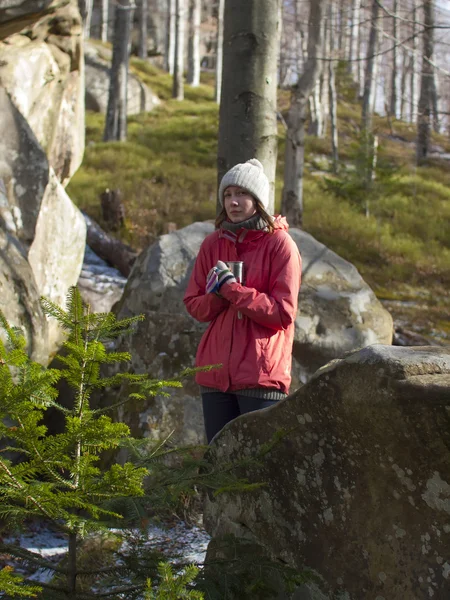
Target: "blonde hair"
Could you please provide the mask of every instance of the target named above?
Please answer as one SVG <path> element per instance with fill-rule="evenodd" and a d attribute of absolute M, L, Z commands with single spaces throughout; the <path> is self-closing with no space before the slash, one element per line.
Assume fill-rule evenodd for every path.
<path fill-rule="evenodd" d="M 255 201 L 256 211 L 262 219 L 266 224 L 269 233 L 272 234 L 275 230 L 273 216 L 269 215 L 261 203 L 257 198 L 254 198 Z M 224 206 L 222 206 L 222 210 L 217 216 L 215 220 L 215 225 L 216 229 L 220 228 L 222 223 L 228 219 L 227 215 L 226 210 Z"/>

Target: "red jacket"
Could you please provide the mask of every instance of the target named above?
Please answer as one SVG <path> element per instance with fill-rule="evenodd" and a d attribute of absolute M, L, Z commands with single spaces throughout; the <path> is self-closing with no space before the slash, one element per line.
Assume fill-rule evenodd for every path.
<path fill-rule="evenodd" d="M 207 236 L 201 245 L 185 295 L 184 302 L 188 311 L 196 320 L 210 323 L 200 342 L 196 359 L 196 366 L 223 364 L 222 368 L 196 374 L 196 380 L 200 385 L 226 391 L 254 388 L 269 388 L 288 393 L 291 380 L 291 357 L 298 296 L 301 277 L 301 259 L 297 246 L 287 232 L 288 225 L 284 217 L 276 217 L 274 234 L 263 231 L 242 229 L 237 232 L 237 242 L 228 239 L 226 230 L 220 229 Z M 243 260 L 245 267 L 245 285 L 234 283 L 221 285 L 220 296 L 205 293 L 206 276 L 219 259 L 225 262 Z M 239 320 L 238 311 L 243 316 Z"/>

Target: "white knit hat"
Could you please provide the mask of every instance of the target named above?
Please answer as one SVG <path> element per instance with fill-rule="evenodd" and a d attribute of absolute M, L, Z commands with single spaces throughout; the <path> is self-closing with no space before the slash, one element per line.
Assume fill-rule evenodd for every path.
<path fill-rule="evenodd" d="M 253 196 L 260 201 L 263 207 L 267 210 L 269 203 L 269 193 L 270 187 L 268 178 L 264 172 L 263 165 L 255 157 L 243 163 L 237 164 L 228 171 L 222 179 L 219 188 L 219 201 L 223 207 L 224 201 L 224 192 L 227 187 L 232 186 L 238 186 L 244 188 Z"/>

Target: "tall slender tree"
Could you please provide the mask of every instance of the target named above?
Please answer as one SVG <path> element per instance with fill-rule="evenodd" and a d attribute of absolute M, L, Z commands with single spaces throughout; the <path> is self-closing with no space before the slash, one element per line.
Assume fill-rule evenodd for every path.
<path fill-rule="evenodd" d="M 88 39 L 90 36 L 90 32 L 92 16 L 93 4 L 93 0 L 78 0 L 78 4 L 80 12 L 82 17 L 83 25 L 83 31 L 85 39 Z"/>
<path fill-rule="evenodd" d="M 412 17 L 411 48 L 410 63 L 411 68 L 410 77 L 410 122 L 413 123 L 416 121 L 417 117 L 418 93 L 418 77 L 415 65 L 416 65 L 416 59 L 418 48 L 417 21 L 418 13 L 417 4 L 417 0 L 412 0 L 413 4 Z"/>
<path fill-rule="evenodd" d="M 433 56 L 433 50 L 434 4 L 433 0 L 423 0 L 424 28 L 422 36 L 422 42 L 423 46 L 422 55 L 422 63 L 420 93 L 418 108 L 417 125 L 416 154 L 417 164 L 422 163 L 429 153 L 430 137 L 430 120 L 432 105 L 433 77 L 434 77 L 432 62 Z"/>
<path fill-rule="evenodd" d="M 128 70 L 130 46 L 130 36 L 134 5 L 131 0 L 118 0 L 115 10 L 113 49 L 109 93 L 104 135 L 104 141 L 122 141 L 126 140 L 127 134 L 127 104 Z"/>
<path fill-rule="evenodd" d="M 224 33 L 223 74 L 220 113 L 218 156 L 218 173 L 219 181 L 227 170 L 234 165 L 255 157 L 262 162 L 271 185 L 271 198 L 268 210 L 273 211 L 274 203 L 275 177 L 277 150 L 277 126 L 276 122 L 277 104 L 277 65 L 279 46 L 279 0 L 227 0 L 224 13 Z"/>
<path fill-rule="evenodd" d="M 372 0 L 371 17 L 371 23 L 369 39 L 367 50 L 365 71 L 363 100 L 362 105 L 362 115 L 361 130 L 367 132 L 371 130 L 372 118 L 372 102 L 374 95 L 376 64 L 376 52 L 378 43 L 379 29 L 379 0 Z"/>
<path fill-rule="evenodd" d="M 392 55 L 392 68 L 391 75 L 390 98 L 390 113 L 394 118 L 397 113 L 397 76 L 398 72 L 397 67 L 397 54 L 398 32 L 398 14 L 397 16 L 398 8 L 398 0 L 393 0 L 393 6 L 392 29 L 393 36 Z"/>
<path fill-rule="evenodd" d="M 175 54 L 176 21 L 176 0 L 166 0 L 167 4 L 166 17 L 166 33 L 165 44 L 164 65 L 164 69 L 172 75 L 174 70 Z"/>
<path fill-rule="evenodd" d="M 187 82 L 193 86 L 198 86 L 200 82 L 200 35 L 201 13 L 201 0 L 189 0 L 189 30 L 188 53 L 188 67 Z"/>
<path fill-rule="evenodd" d="M 101 42 L 108 42 L 109 16 L 109 0 L 102 0 L 101 11 Z"/>
<path fill-rule="evenodd" d="M 173 80 L 172 97 L 178 100 L 184 100 L 184 41 L 185 19 L 185 0 L 176 0 L 175 5 L 176 10 L 175 43 Z"/>
<path fill-rule="evenodd" d="M 223 63 L 223 43 L 224 21 L 224 14 L 225 0 L 218 0 L 217 11 L 217 24 L 216 47 L 215 84 L 215 101 L 220 105 L 221 94 Z"/>
<path fill-rule="evenodd" d="M 308 56 L 301 76 L 292 93 L 291 104 L 287 118 L 287 128 L 285 154 L 284 186 L 282 196 L 282 212 L 287 218 L 290 225 L 296 227 L 301 227 L 303 218 L 303 183 L 305 140 L 305 123 L 307 116 L 307 109 L 308 99 L 320 75 L 322 65 L 320 59 L 323 46 L 323 33 L 322 18 L 326 4 L 326 0 L 310 0 L 310 12 L 308 28 Z"/>
<path fill-rule="evenodd" d="M 148 0 L 140 0 L 139 21 L 139 36 L 138 57 L 145 59 L 148 57 L 148 6 Z"/>

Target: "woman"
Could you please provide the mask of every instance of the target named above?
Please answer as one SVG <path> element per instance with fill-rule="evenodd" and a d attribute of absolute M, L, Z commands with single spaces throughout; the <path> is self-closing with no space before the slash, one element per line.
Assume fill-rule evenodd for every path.
<path fill-rule="evenodd" d="M 291 356 L 301 274 L 301 258 L 296 245 L 287 232 L 288 226 L 284 218 L 270 216 L 266 211 L 269 201 L 269 182 L 259 161 L 253 159 L 235 166 L 226 173 L 219 186 L 219 199 L 223 208 L 216 220 L 216 231 L 206 237 L 199 251 L 184 299 L 187 310 L 198 321 L 210 323 L 200 342 L 196 359 L 196 366 L 221 364 L 220 368 L 197 373 L 196 378 L 201 390 L 205 425 L 208 443 L 225 424 L 241 414 L 270 406 L 287 395 L 291 380 Z M 245 284 L 238 282 L 225 263 L 243 260 Z"/>

